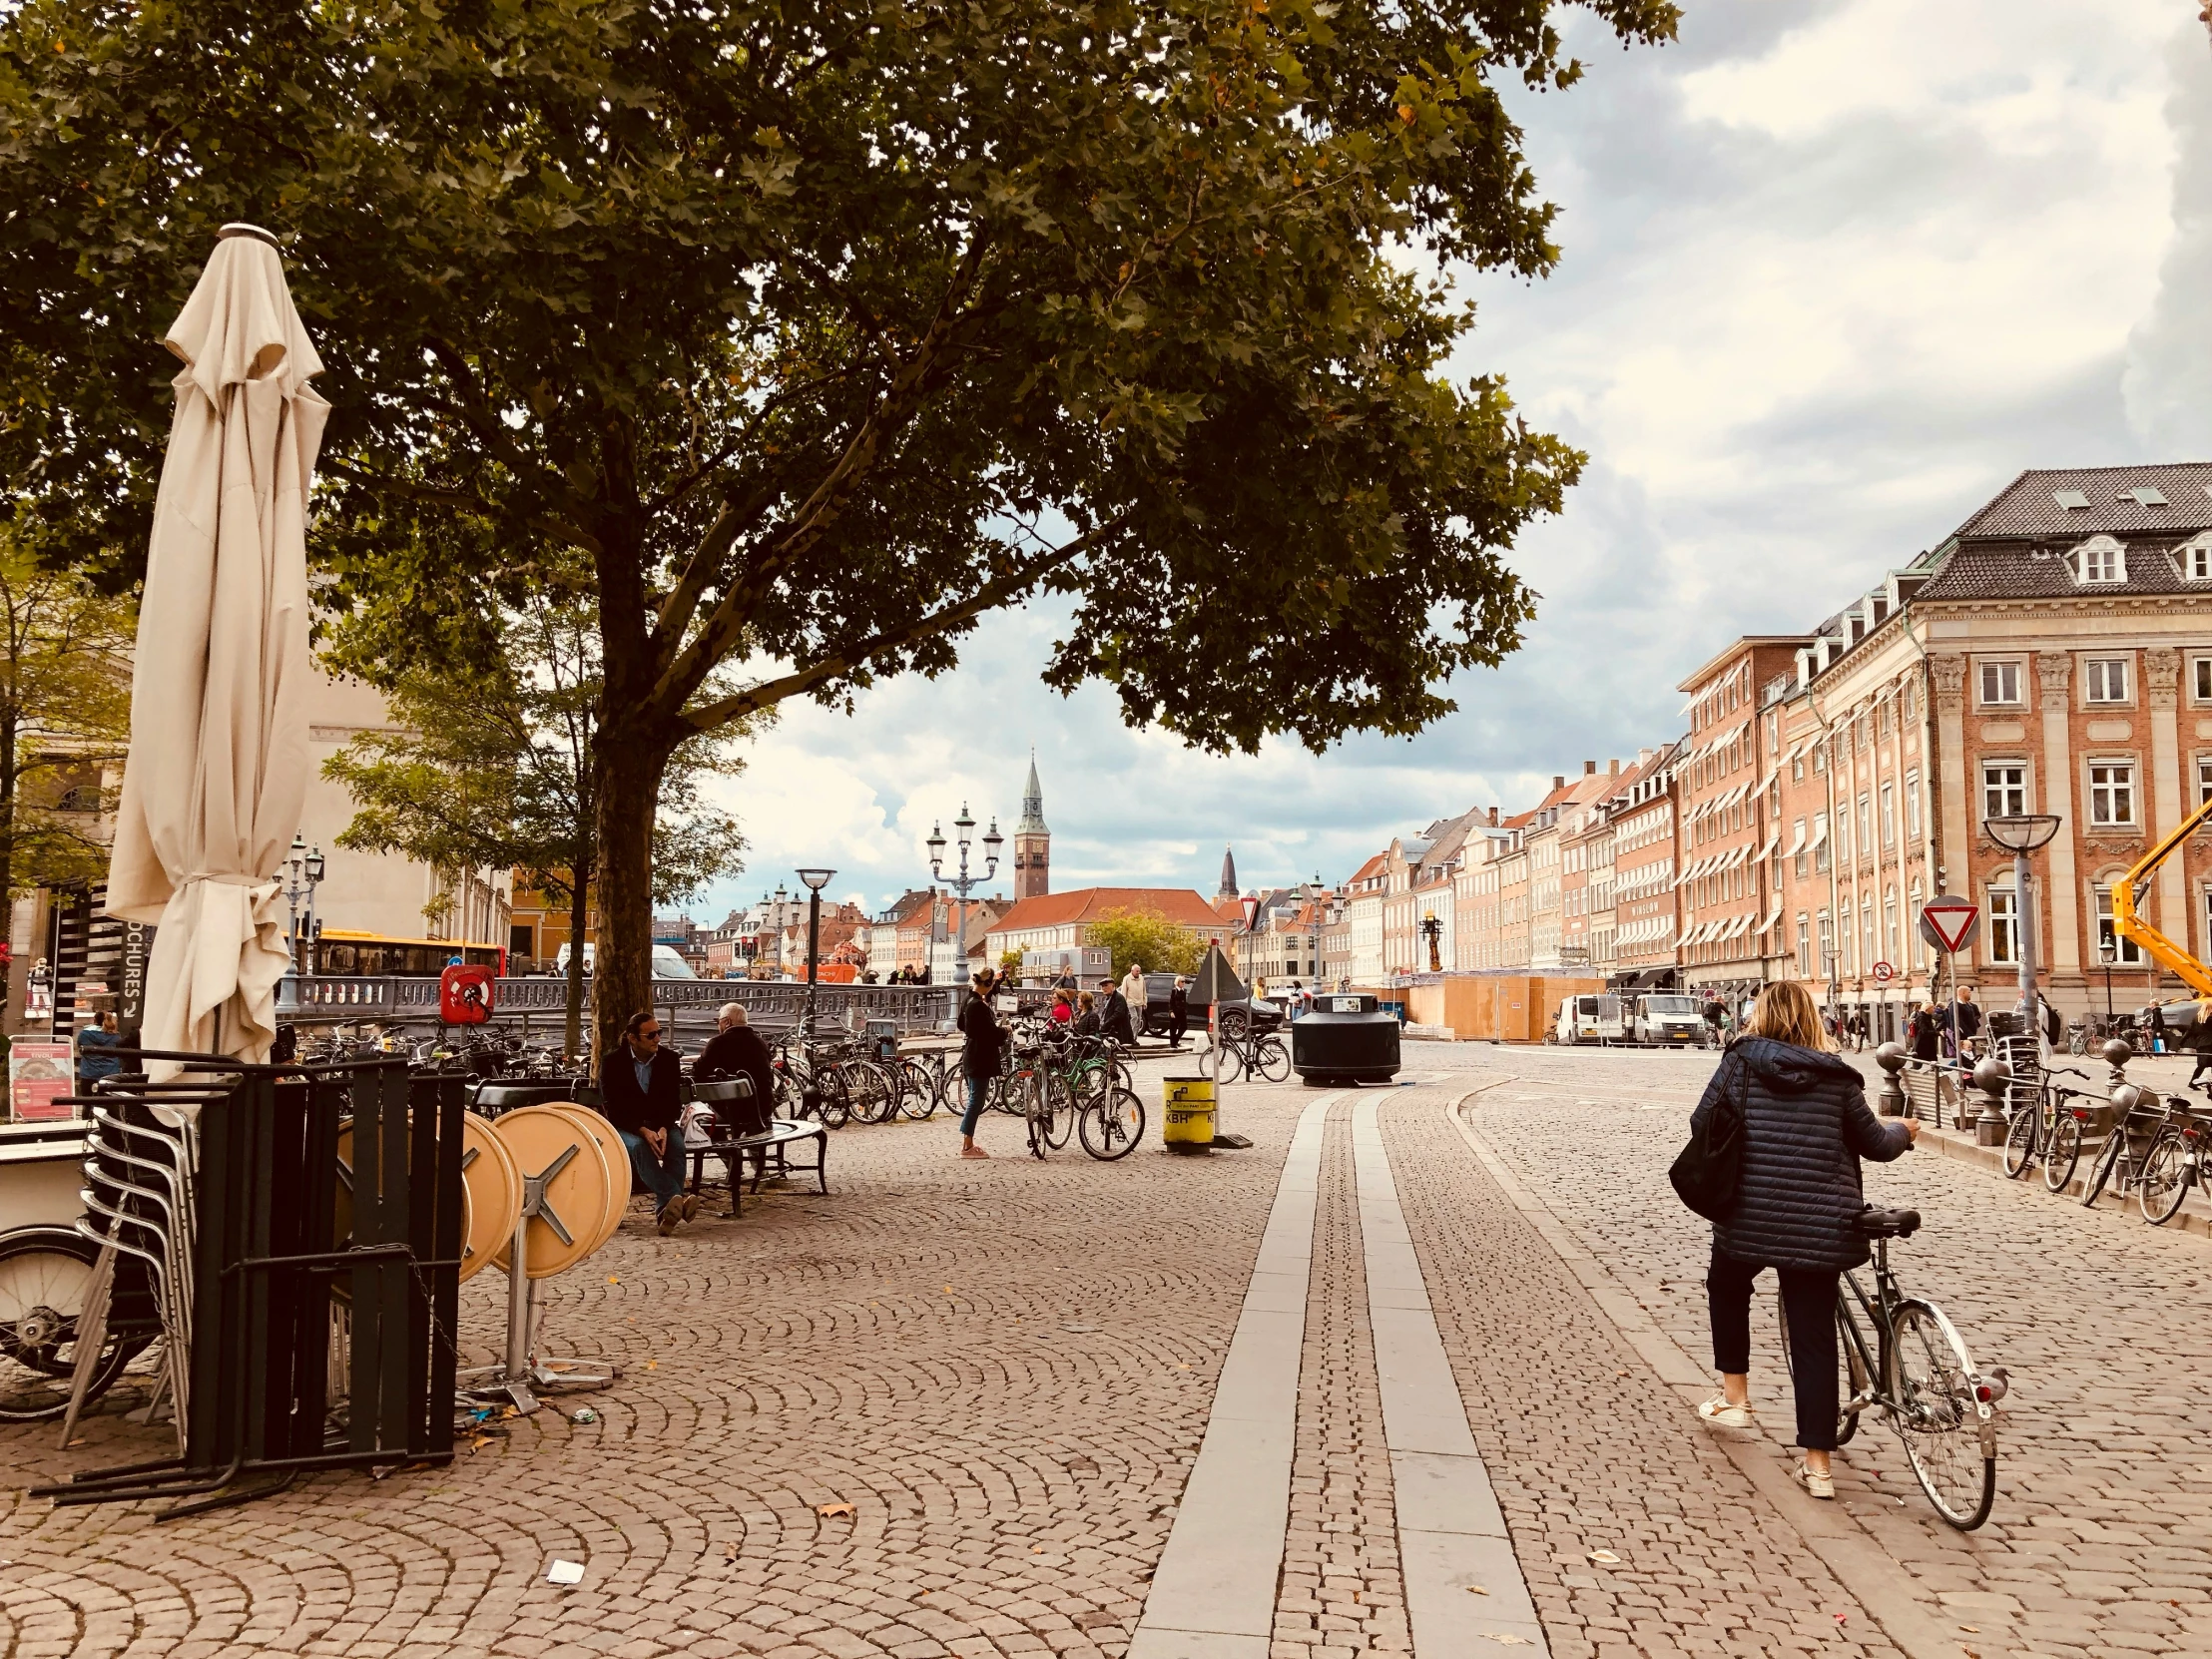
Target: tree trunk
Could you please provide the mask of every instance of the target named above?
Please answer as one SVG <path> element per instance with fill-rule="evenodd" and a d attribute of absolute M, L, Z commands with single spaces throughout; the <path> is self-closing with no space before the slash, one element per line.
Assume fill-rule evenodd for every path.
<path fill-rule="evenodd" d="M 599 1059 L 618 1051 L 623 1026 L 632 1013 L 651 1007 L 652 833 L 668 750 L 627 731 L 612 731 L 603 725 L 595 748 L 596 877 L 600 924 L 597 942 L 593 1005 L 594 1053 Z"/>
<path fill-rule="evenodd" d="M 581 1053 L 584 973 L 586 954 L 585 939 L 589 913 L 589 868 L 585 865 L 571 870 L 571 927 L 570 954 L 566 972 L 563 1056 L 573 1065 Z"/>

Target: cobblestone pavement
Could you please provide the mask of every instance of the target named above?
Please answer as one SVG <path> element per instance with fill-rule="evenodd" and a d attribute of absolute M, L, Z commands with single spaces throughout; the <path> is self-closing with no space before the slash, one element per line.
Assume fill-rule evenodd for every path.
<path fill-rule="evenodd" d="M 20 1488 L 74 1469 L 163 1454 L 156 1436 L 120 1421 L 120 1396 L 67 1457 L 53 1450 L 53 1424 L 0 1428 L 9 1492 L 0 1504 L 0 1655 L 221 1654 L 282 1650 L 355 1656 L 752 1654 L 787 1659 L 1122 1653 L 1187 1473 L 1299 1106 L 1297 1090 L 1237 1090 L 1231 1103 L 1256 1149 L 1242 1156 L 1174 1161 L 1155 1144 L 1108 1166 L 1071 1149 L 1040 1165 L 1019 1154 L 1019 1126 L 994 1116 L 981 1133 L 995 1160 L 964 1165 L 949 1121 L 847 1129 L 831 1137 L 831 1197 L 773 1195 L 739 1221 L 704 1221 L 663 1242 L 640 1208 L 589 1266 L 558 1283 L 557 1336 L 629 1367 L 588 1428 L 545 1410 L 445 1471 L 314 1477 L 280 1498 L 156 1526 L 147 1507 L 53 1510 Z M 489 1272 L 466 1288 L 465 1338 L 496 1343 L 503 1281 Z M 554 1557 L 585 1563 L 583 1584 L 563 1589 L 543 1581 Z"/>
<path fill-rule="evenodd" d="M 1992 1520 L 1966 1536 L 1941 1525 L 1920 1492 L 1895 1435 L 1877 1426 L 1837 1455 L 1840 1503 L 1895 1562 L 1914 1593 L 1967 1651 L 1996 1655 L 2212 1654 L 2212 1412 L 2203 1385 L 2212 1365 L 2212 1328 L 2205 1317 L 2212 1249 L 2203 1238 L 2147 1228 L 2132 1212 L 2090 1211 L 1968 1164 L 1916 1152 L 1866 1174 L 1870 1201 L 1919 1207 L 1927 1226 L 1893 1254 L 1907 1289 L 1936 1300 L 1960 1327 L 1977 1362 L 2006 1364 L 2013 1385 L 2001 1417 L 1999 1488 Z M 1714 1057 L 1454 1047 L 1447 1051 L 1483 1091 L 1469 1111 L 1475 1129 L 1690 1355 L 1709 1361 L 1702 1280 L 1710 1235 L 1670 1195 L 1663 1177 Z M 1780 1440 L 1790 1420 L 1774 1316 L 1755 1318 L 1754 1393 Z"/>
<path fill-rule="evenodd" d="M 661 1241 L 642 1214 L 556 1293 L 557 1336 L 629 1367 L 587 1427 L 547 1410 L 445 1470 L 320 1476 L 262 1504 L 156 1526 L 147 1508 L 55 1510 L 20 1495 L 32 1481 L 165 1450 L 113 1397 L 66 1457 L 48 1425 L 0 1428 L 0 1656 L 241 1653 L 929 1659 L 1048 1654 L 1123 1659 L 1198 1447 L 1294 1124 L 1311 1095 L 1296 1087 L 1234 1089 L 1227 1110 L 1252 1152 L 1176 1161 L 1152 1144 L 1115 1166 L 1068 1151 L 1033 1164 L 1011 1120 L 987 1120 L 992 1163 L 960 1164 L 945 1119 L 833 1135 L 830 1198 L 789 1192 Z M 1407 1048 L 1409 1088 L 1372 1093 L 1443 1344 L 1548 1641 L 1558 1655 L 1895 1653 L 1863 1574 L 1847 1588 L 1803 1531 L 1810 1502 L 1760 1476 L 1781 1446 L 1722 1446 L 1561 1256 L 1559 1224 L 1521 1209 L 1537 1194 L 1683 1349 L 1703 1357 L 1702 1234 L 1662 1177 L 1711 1056 L 1597 1055 L 1422 1044 Z M 1928 1158 L 1879 1173 L 1874 1189 L 1931 1215 L 1904 1265 L 2016 1380 L 1996 1519 L 1968 1539 L 1938 1525 L 1881 1430 L 1841 1454 L 1843 1501 L 1877 1558 L 1956 1642 L 1912 1656 L 2212 1652 L 2212 1453 L 2192 1386 L 2210 1357 L 2202 1303 L 2207 1246 Z M 1334 1659 L 1409 1649 L 1345 1098 L 1326 1123 L 1273 1659 Z M 467 1342 L 496 1343 L 503 1282 L 487 1273 L 464 1293 Z M 1512 1177 L 1503 1190 L 1445 1111 L 1471 1089 L 1473 1127 Z M 1757 1386 L 1785 1423 L 1771 1321 L 1758 1322 Z M 585 1564 L 576 1588 L 544 1582 L 552 1558 Z"/>

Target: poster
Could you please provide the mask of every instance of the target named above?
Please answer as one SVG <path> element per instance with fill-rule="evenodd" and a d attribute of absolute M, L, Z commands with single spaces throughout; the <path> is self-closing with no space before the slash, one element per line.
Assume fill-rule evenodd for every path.
<path fill-rule="evenodd" d="M 71 1121 L 76 1115 L 75 1108 L 60 1099 L 73 1092 L 74 1084 L 71 1044 L 64 1042 L 40 1042 L 18 1038 L 9 1050 L 9 1101 L 11 1122 Z"/>

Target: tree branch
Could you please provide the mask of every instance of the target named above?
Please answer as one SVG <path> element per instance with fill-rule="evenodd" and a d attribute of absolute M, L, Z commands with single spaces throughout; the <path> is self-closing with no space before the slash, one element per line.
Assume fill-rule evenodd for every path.
<path fill-rule="evenodd" d="M 873 636 L 792 674 L 760 684 L 687 713 L 681 718 L 696 731 L 706 732 L 806 694 L 882 653 L 938 637 L 1021 595 L 1056 567 L 1103 544 L 1124 527 L 1128 515 L 1122 514 L 986 583 L 967 599 Z"/>

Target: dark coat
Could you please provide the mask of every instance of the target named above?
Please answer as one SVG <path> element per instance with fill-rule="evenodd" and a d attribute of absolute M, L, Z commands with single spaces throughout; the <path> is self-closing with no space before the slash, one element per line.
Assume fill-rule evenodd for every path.
<path fill-rule="evenodd" d="M 653 1056 L 650 1089 L 641 1093 L 634 1071 L 633 1055 L 627 1043 L 618 1043 L 601 1069 L 601 1114 L 617 1129 L 640 1135 L 645 1129 L 672 1129 L 679 1121 L 682 1105 L 682 1067 L 677 1055 L 664 1046 Z"/>
<path fill-rule="evenodd" d="M 1736 1041 L 1726 1052 L 1692 1118 L 1697 1132 L 1722 1096 L 1742 1088 L 1746 1129 L 1739 1207 L 1728 1222 L 1715 1224 L 1716 1249 L 1739 1260 L 1777 1268 L 1824 1270 L 1854 1267 L 1868 1260 L 1871 1249 L 1856 1233 L 1856 1219 L 1864 1204 L 1859 1160 L 1893 1161 L 1912 1144 L 1903 1121 L 1884 1124 L 1869 1110 L 1858 1070 L 1838 1056 L 1758 1037 Z"/>
<path fill-rule="evenodd" d="M 999 1072 L 1005 1037 L 998 1024 L 995 1012 L 987 999 L 971 991 L 964 1002 L 957 1022 L 963 1038 L 962 1069 L 968 1077 L 992 1077 Z"/>
<path fill-rule="evenodd" d="M 732 1122 L 765 1127 L 772 1115 L 774 1096 L 772 1058 L 764 1039 L 749 1025 L 740 1025 L 718 1032 L 695 1059 L 692 1070 L 694 1081 L 712 1081 L 746 1077 L 753 1083 L 753 1101 L 728 1103 L 728 1110 L 718 1105 L 718 1112 Z"/>
<path fill-rule="evenodd" d="M 1916 1060 L 1933 1061 L 1939 1057 L 1939 1034 L 1943 1025 L 1936 1014 L 1924 1008 L 1913 1011 L 1910 1027 L 1911 1051 Z"/>
<path fill-rule="evenodd" d="M 1132 1023 L 1130 1005 L 1124 995 L 1117 988 L 1106 999 L 1100 1011 L 1100 1027 L 1106 1036 L 1125 1044 L 1132 1044 L 1136 1041 Z"/>

